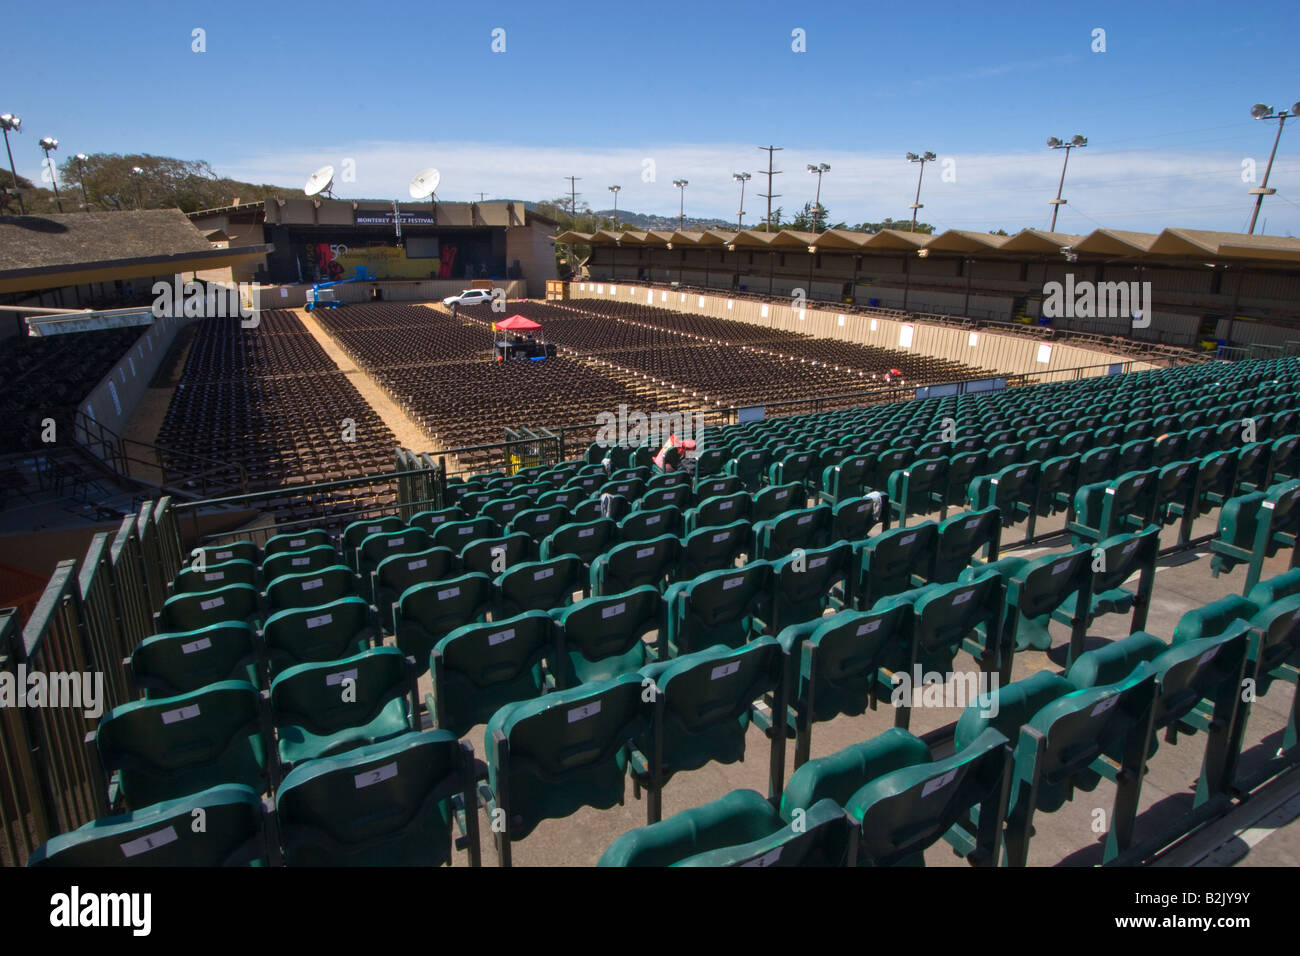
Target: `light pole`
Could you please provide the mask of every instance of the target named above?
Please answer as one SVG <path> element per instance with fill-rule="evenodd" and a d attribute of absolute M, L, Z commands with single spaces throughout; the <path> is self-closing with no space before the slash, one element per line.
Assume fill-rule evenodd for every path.
<path fill-rule="evenodd" d="M 1051 224 L 1049 228 L 1049 232 L 1055 232 L 1055 228 L 1060 206 L 1066 204 L 1065 200 L 1061 198 L 1066 169 L 1068 167 L 1069 151 L 1073 148 L 1087 147 L 1087 138 L 1077 133 L 1068 144 L 1056 137 L 1051 137 L 1047 142 L 1048 147 L 1054 149 L 1062 149 L 1066 151 L 1056 198 L 1050 202 L 1053 207 Z"/>
<path fill-rule="evenodd" d="M 79 153 L 75 157 L 78 165 L 80 185 L 83 196 L 83 203 L 86 211 L 90 211 L 90 205 L 88 199 L 85 183 L 84 162 L 89 158 L 87 154 Z"/>
<path fill-rule="evenodd" d="M 621 185 L 612 185 L 607 188 L 613 193 L 614 201 L 614 215 L 615 229 L 617 230 L 619 226 L 617 211 L 617 195 L 621 189 Z"/>
<path fill-rule="evenodd" d="M 50 157 L 50 153 L 58 149 L 58 140 L 52 137 L 44 137 L 39 141 L 39 145 L 45 153 L 45 161 L 50 174 L 51 181 L 56 199 L 56 204 L 60 213 L 62 213 L 61 199 L 58 192 L 56 170 Z"/>
<path fill-rule="evenodd" d="M 684 231 L 684 189 L 689 183 L 686 179 L 673 180 L 673 185 L 680 189 L 679 222 L 679 231 Z"/>
<path fill-rule="evenodd" d="M 738 212 L 738 221 L 737 232 L 741 231 L 742 229 L 744 211 L 743 207 L 744 203 L 743 198 L 744 197 L 745 183 L 752 178 L 751 174 L 747 172 L 733 173 L 733 180 L 739 182 L 741 186 L 740 206 Z"/>
<path fill-rule="evenodd" d="M 13 159 L 8 136 L 10 130 L 17 132 L 21 129 L 21 119 L 13 114 L 6 113 L 0 116 L 0 128 L 3 132 L 11 170 L 13 192 L 18 198 L 20 209 L 20 214 L 25 214 L 25 209 L 19 188 Z"/>
<path fill-rule="evenodd" d="M 906 157 L 909 162 L 920 164 L 915 201 L 911 206 L 912 212 L 911 232 L 915 232 L 916 227 L 918 210 L 923 207 L 919 201 L 925 163 L 936 160 L 936 154 L 927 150 L 924 154 L 907 153 Z"/>
<path fill-rule="evenodd" d="M 825 172 L 829 171 L 831 167 L 825 163 L 807 164 L 807 169 L 811 174 L 815 174 L 818 180 L 814 207 L 813 232 L 819 231 L 818 226 L 821 211 L 820 202 L 820 189 L 822 176 Z"/>
<path fill-rule="evenodd" d="M 131 172 L 136 183 L 137 201 L 137 210 L 142 209 L 142 199 L 141 178 L 145 170 L 138 166 L 133 166 Z"/>
<path fill-rule="evenodd" d="M 1250 111 L 1253 118 L 1259 120 L 1278 119 L 1278 129 L 1266 169 L 1262 185 L 1248 191 L 1257 198 L 1256 199 L 1248 234 L 1253 234 L 1264 196 L 1274 194 L 1276 190 L 1268 187 L 1269 176 L 1286 118 L 1300 116 L 1300 101 L 1292 106 L 1290 111 L 1275 112 L 1273 107 L 1257 103 Z"/>

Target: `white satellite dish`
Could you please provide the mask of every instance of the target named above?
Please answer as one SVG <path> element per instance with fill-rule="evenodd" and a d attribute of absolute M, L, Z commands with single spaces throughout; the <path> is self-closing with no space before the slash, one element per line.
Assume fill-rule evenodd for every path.
<path fill-rule="evenodd" d="M 431 196 L 436 190 L 440 182 L 440 172 L 435 168 L 430 167 L 418 172 L 409 185 L 409 192 L 412 198 L 419 200 Z"/>
<path fill-rule="evenodd" d="M 312 173 L 304 187 L 304 191 L 307 196 L 313 196 L 323 191 L 327 196 L 331 196 L 330 191 L 333 185 L 334 169 L 333 165 L 327 165 Z"/>

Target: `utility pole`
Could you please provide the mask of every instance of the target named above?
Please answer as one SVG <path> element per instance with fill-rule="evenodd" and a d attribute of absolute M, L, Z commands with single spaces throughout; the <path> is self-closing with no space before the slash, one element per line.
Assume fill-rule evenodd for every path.
<path fill-rule="evenodd" d="M 484 201 L 485 201 L 485 196 L 487 195 L 483 192 L 479 192 L 480 198 L 480 203 Z"/>
<path fill-rule="evenodd" d="M 570 213 L 576 218 L 576 182 L 581 178 L 577 177 L 571 176 L 569 177 L 564 177 L 569 180 L 571 184 L 571 200 Z"/>
<path fill-rule="evenodd" d="M 759 149 L 769 151 L 769 163 L 766 175 L 768 182 L 768 192 L 759 196 L 767 199 L 766 229 L 770 232 L 772 228 L 771 220 L 772 206 L 772 198 L 780 198 L 780 194 L 772 193 L 772 177 L 783 172 L 773 170 L 774 152 L 784 149 L 780 147 L 771 146 L 765 147 L 759 147 Z"/>

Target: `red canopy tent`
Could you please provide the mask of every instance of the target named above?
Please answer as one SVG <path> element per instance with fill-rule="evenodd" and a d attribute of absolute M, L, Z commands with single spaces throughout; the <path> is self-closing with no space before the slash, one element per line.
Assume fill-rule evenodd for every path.
<path fill-rule="evenodd" d="M 541 325 L 521 315 L 517 314 L 495 324 L 496 329 L 511 331 L 534 331 L 540 329 Z"/>

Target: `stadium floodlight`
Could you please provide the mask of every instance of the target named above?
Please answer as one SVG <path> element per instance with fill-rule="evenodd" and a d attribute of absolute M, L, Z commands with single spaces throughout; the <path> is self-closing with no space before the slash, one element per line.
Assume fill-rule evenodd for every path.
<path fill-rule="evenodd" d="M 743 225 L 743 218 L 744 212 L 743 207 L 744 203 L 743 199 L 744 195 L 745 183 L 752 178 L 751 174 L 746 172 L 733 173 L 732 179 L 741 184 L 740 206 L 738 212 L 738 219 L 737 232 L 742 231 Z"/>
<path fill-rule="evenodd" d="M 89 159 L 88 155 L 83 153 L 79 153 L 74 156 L 78 164 L 80 187 L 83 194 L 83 205 L 88 212 L 90 208 L 85 183 L 84 163 Z"/>
<path fill-rule="evenodd" d="M 684 231 L 684 189 L 689 184 L 687 180 L 683 179 L 673 180 L 673 185 L 680 189 L 679 222 L 679 231 Z"/>
<path fill-rule="evenodd" d="M 1069 154 L 1071 149 L 1084 147 L 1088 145 L 1087 137 L 1077 134 L 1067 143 L 1056 137 L 1050 137 L 1047 143 L 1048 147 L 1054 149 L 1062 149 L 1066 151 L 1056 198 L 1049 203 L 1053 206 L 1051 224 L 1048 231 L 1055 232 L 1057 218 L 1060 206 L 1066 204 L 1066 200 L 1061 198 L 1066 169 L 1068 165 Z"/>
<path fill-rule="evenodd" d="M 818 177 L 816 196 L 814 207 L 813 232 L 820 232 L 819 223 L 821 211 L 820 202 L 820 189 L 822 176 L 825 172 L 830 171 L 831 167 L 825 163 L 820 163 L 816 164 L 807 164 L 807 170 Z"/>
<path fill-rule="evenodd" d="M 617 231 L 619 224 L 617 210 L 617 198 L 619 191 L 621 191 L 621 185 L 612 185 L 607 188 L 613 193 L 614 209 L 614 218 L 615 228 Z"/>
<path fill-rule="evenodd" d="M 5 113 L 0 116 L 0 129 L 3 133 L 11 170 L 12 182 L 12 190 L 18 199 L 21 215 L 26 213 L 18 183 L 15 167 L 9 142 L 8 134 L 11 130 L 17 132 L 21 131 L 21 119 L 13 114 Z"/>
<path fill-rule="evenodd" d="M 137 201 L 136 209 L 142 209 L 142 201 L 141 178 L 145 172 L 143 168 L 138 166 L 133 166 L 131 172 L 136 183 Z"/>
<path fill-rule="evenodd" d="M 1248 233 L 1253 234 L 1262 204 L 1263 196 L 1275 194 L 1276 190 L 1267 186 L 1285 120 L 1291 117 L 1300 116 L 1300 102 L 1296 102 L 1290 110 L 1274 111 L 1273 107 L 1262 103 L 1256 103 L 1249 112 L 1253 118 L 1259 120 L 1278 119 L 1278 129 L 1261 186 L 1250 189 L 1249 193 L 1256 197 Z"/>
<path fill-rule="evenodd" d="M 924 165 L 928 162 L 936 161 L 937 155 L 931 151 L 926 151 L 920 155 L 910 152 L 905 155 L 909 162 L 921 164 L 914 203 L 910 207 L 912 211 L 912 217 L 911 226 L 909 231 L 914 232 L 916 228 L 918 210 L 924 206 L 919 202 L 924 169 Z"/>
<path fill-rule="evenodd" d="M 56 169 L 49 154 L 58 149 L 58 139 L 46 136 L 39 141 L 39 146 L 45 153 L 45 161 L 48 169 L 56 200 L 57 209 L 62 213 L 61 199 L 58 191 Z"/>

